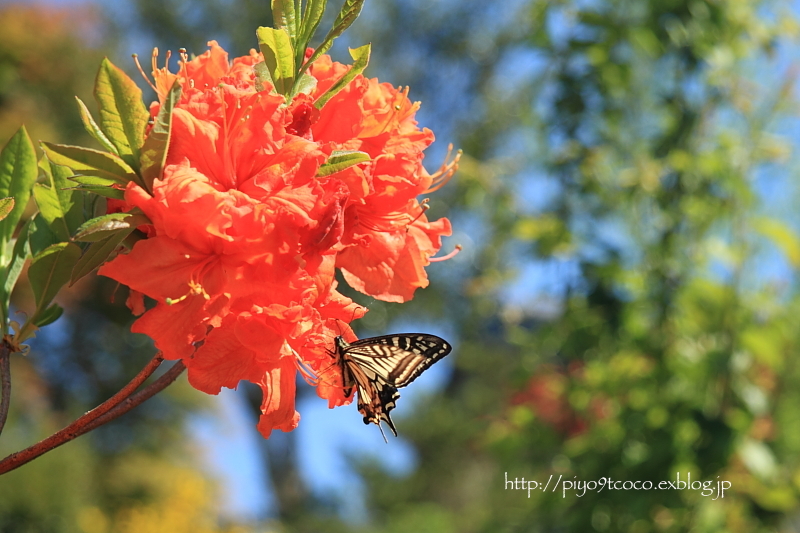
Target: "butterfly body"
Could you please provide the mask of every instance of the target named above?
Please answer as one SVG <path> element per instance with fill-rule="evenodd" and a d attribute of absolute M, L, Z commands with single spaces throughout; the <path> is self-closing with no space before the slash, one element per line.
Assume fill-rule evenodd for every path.
<path fill-rule="evenodd" d="M 361 339 L 352 343 L 347 343 L 341 335 L 335 339 L 335 353 L 341 368 L 345 395 L 349 396 L 355 386 L 358 392 L 358 409 L 364 416 L 364 424 L 375 423 L 383 434 L 381 423 L 385 421 L 396 437 L 397 433 L 389 413 L 396 405 L 396 401 L 400 396 L 397 389 L 409 384 L 434 363 L 449 354 L 452 348 L 450 344 L 437 336 L 418 333 L 405 333 Z"/>

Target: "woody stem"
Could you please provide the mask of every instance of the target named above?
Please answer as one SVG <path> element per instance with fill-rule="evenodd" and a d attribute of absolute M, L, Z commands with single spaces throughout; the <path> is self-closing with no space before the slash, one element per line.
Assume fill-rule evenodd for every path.
<path fill-rule="evenodd" d="M 182 362 L 177 363 L 159 378 L 136 394 L 131 395 L 145 380 L 153 374 L 163 361 L 163 357 L 159 352 L 136 377 L 110 399 L 82 416 L 65 428 L 45 439 L 19 452 L 13 453 L 0 461 L 0 475 L 13 470 L 55 448 L 122 415 L 162 390 L 176 379 L 185 368 Z"/>
<path fill-rule="evenodd" d="M 11 382 L 10 365 L 10 348 L 4 340 L 0 344 L 0 386 L 2 390 L 0 397 L 0 432 L 1 434 L 8 416 L 10 405 Z"/>

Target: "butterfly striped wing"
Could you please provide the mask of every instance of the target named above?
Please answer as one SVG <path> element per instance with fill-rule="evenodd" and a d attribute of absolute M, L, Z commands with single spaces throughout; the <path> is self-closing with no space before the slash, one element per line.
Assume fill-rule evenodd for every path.
<path fill-rule="evenodd" d="M 364 416 L 364 424 L 375 423 L 381 429 L 380 422 L 385 421 L 396 437 L 397 433 L 388 413 L 396 406 L 396 401 L 400 396 L 396 389 L 408 385 L 430 366 L 444 357 L 452 350 L 451 345 L 437 336 L 425 334 L 396 334 L 377 337 L 361 339 L 350 344 L 340 337 L 336 339 L 337 353 L 342 366 L 343 380 L 346 388 L 356 386 L 358 390 L 358 409 Z"/>

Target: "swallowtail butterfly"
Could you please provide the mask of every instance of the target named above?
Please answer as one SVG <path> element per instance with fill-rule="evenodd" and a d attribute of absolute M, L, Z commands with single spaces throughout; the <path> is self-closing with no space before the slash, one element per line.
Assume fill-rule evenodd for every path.
<path fill-rule="evenodd" d="M 375 423 L 386 441 L 380 422 L 385 421 L 395 436 L 398 434 L 388 412 L 396 407 L 396 401 L 400 396 L 397 389 L 408 385 L 430 366 L 450 353 L 452 348 L 449 343 L 437 336 L 419 333 L 405 333 L 360 339 L 352 343 L 347 343 L 341 335 L 335 338 L 335 353 L 338 363 L 341 367 L 345 396 L 349 396 L 354 386 L 358 389 L 358 409 L 364 416 L 364 424 Z"/>

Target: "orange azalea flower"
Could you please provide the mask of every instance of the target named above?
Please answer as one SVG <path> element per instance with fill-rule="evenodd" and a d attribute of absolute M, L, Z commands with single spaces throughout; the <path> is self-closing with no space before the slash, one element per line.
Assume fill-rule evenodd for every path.
<path fill-rule="evenodd" d="M 368 153 L 373 159 L 371 163 L 345 170 L 340 178 L 347 183 L 351 194 L 346 215 L 344 243 L 349 246 L 337 258 L 337 264 L 349 286 L 381 300 L 399 302 L 410 300 L 416 288 L 424 288 L 429 284 L 424 268 L 441 246 L 441 235 L 451 235 L 450 222 L 444 218 L 429 224 L 416 197 L 429 191 L 437 176 L 430 176 L 422 165 L 423 150 L 433 142 L 433 133 L 427 129 L 418 129 L 414 116 L 420 102 L 413 103 L 407 98 L 408 89 L 399 90 L 388 84 L 358 76 L 353 82 L 331 99 L 321 111 L 319 121 L 312 126 L 314 137 L 327 150 L 358 150 Z M 312 65 L 309 71 L 318 81 L 313 97 L 321 95 L 351 67 L 333 62 L 325 55 Z M 443 175 L 451 171 L 450 167 L 443 170 Z"/>
<path fill-rule="evenodd" d="M 146 238 L 102 267 L 100 273 L 130 287 L 129 307 L 142 316 L 134 323 L 133 331 L 148 334 L 167 359 L 183 359 L 192 386 L 211 395 L 244 379 L 260 385 L 265 393 L 258 428 L 266 438 L 274 428 L 289 432 L 300 420 L 294 406 L 297 365 L 319 375 L 318 393 L 332 406 L 347 403 L 330 351 L 335 335 L 355 336 L 346 324 L 366 311 L 336 290 L 335 269 L 340 268 L 351 286 L 378 299 L 406 302 L 417 288 L 428 285 L 424 268 L 441 246 L 440 236 L 451 234 L 447 219 L 429 223 L 417 198 L 444 174 L 430 176 L 422 166 L 422 151 L 434 140 L 431 131 L 419 129 L 412 117 L 419 104 L 411 104 L 405 92 L 359 76 L 319 112 L 312 103 L 347 68 L 324 57 L 308 71 L 319 80 L 314 94 L 297 96 L 288 107 L 282 95 L 257 90 L 253 66 L 261 57 L 255 52 L 231 62 L 215 41 L 207 52 L 190 61 L 184 56 L 177 74 L 154 67 L 155 88 L 162 101 L 176 78 L 184 89 L 173 112 L 171 140 L 162 176 L 154 181 L 152 195 L 132 182 L 127 186 L 123 209 L 139 208 L 150 218 Z M 373 160 L 323 178 L 317 177 L 318 169 L 334 150 L 362 150 Z M 142 294 L 154 299 L 156 306 L 144 312 Z M 150 106 L 155 117 L 161 103 Z"/>

